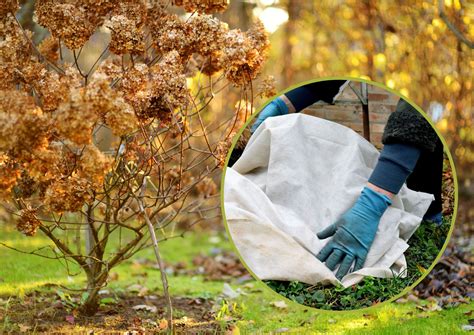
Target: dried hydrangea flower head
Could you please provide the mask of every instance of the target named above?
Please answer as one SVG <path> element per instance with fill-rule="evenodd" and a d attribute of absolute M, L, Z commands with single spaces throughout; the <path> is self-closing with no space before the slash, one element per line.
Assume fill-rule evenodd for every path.
<path fill-rule="evenodd" d="M 130 3 L 143 2 L 141 1 L 129 0 L 125 1 L 107 0 L 77 0 L 73 2 L 78 6 L 80 6 L 84 8 L 90 23 L 96 26 L 99 26 L 103 24 L 107 15 L 116 8 L 119 4 L 126 3 Z"/>
<path fill-rule="evenodd" d="M 143 28 L 146 20 L 146 8 L 144 3 L 140 2 L 120 2 L 113 12 L 109 21 L 106 25 L 111 31 L 111 41 L 109 46 L 110 50 L 116 54 L 142 54 L 145 50 L 145 36 Z"/>
<path fill-rule="evenodd" d="M 47 143 L 48 120 L 39 107 L 35 103 L 34 99 L 25 92 L 13 90 L 15 91 L 0 91 L 0 150 L 8 153 L 13 156 L 20 156 L 25 151 L 39 149 L 43 148 Z"/>
<path fill-rule="evenodd" d="M 276 87 L 276 81 L 274 77 L 275 76 L 270 75 L 263 78 L 263 79 L 258 85 L 257 91 L 257 95 L 263 98 L 270 98 L 276 95 L 277 94 Z"/>
<path fill-rule="evenodd" d="M 183 7 L 186 11 L 191 12 L 207 13 L 207 14 L 224 11 L 227 7 L 229 3 L 229 0 L 173 0 L 173 5 Z"/>
<path fill-rule="evenodd" d="M 38 0 L 36 3 L 36 14 L 38 19 L 38 23 L 49 30 L 52 34 L 54 36 L 61 39 L 69 49 L 77 49 L 84 45 L 87 40 L 91 37 L 96 27 L 88 20 L 85 8 L 66 1 L 44 0 Z"/>
<path fill-rule="evenodd" d="M 36 210 L 30 209 L 31 208 L 26 208 L 22 210 L 21 209 L 19 217 L 17 221 L 17 229 L 24 234 L 28 236 L 33 236 L 36 232 L 41 223 L 36 216 Z"/>
<path fill-rule="evenodd" d="M 235 137 L 240 130 L 245 124 L 250 117 L 255 111 L 254 107 L 252 106 L 251 102 L 245 100 L 241 100 L 235 104 L 235 116 L 232 122 L 228 126 L 226 130 L 226 137 L 218 143 L 216 159 L 219 166 L 225 166 L 225 161 L 228 155 L 230 148 Z"/>
<path fill-rule="evenodd" d="M 243 85 L 256 78 L 261 71 L 263 64 L 266 58 L 266 53 L 269 45 L 267 35 L 261 22 L 259 21 L 247 32 L 243 32 L 238 29 L 227 32 L 225 39 L 225 45 L 223 50 L 222 63 L 224 64 L 227 79 L 237 85 Z"/>
<path fill-rule="evenodd" d="M 165 122 L 165 121 L 169 119 L 169 114 L 179 108 L 186 108 L 189 103 L 190 94 L 187 87 L 186 77 L 183 75 L 184 69 L 179 55 L 176 51 L 172 51 L 163 56 L 162 60 L 157 64 L 150 68 L 151 75 L 151 79 L 155 86 L 151 105 L 147 112 L 147 116 L 155 117 Z"/>
<path fill-rule="evenodd" d="M 7 14 L 15 13 L 18 9 L 19 8 L 18 1 L 19 0 L 3 0 L 0 4 L 0 18 L 8 17 L 7 16 Z"/>
<path fill-rule="evenodd" d="M 51 210 L 56 213 L 73 212 L 80 210 L 86 202 L 90 201 L 92 197 L 91 193 L 89 193 L 89 186 L 86 180 L 76 177 L 70 176 L 66 178 L 54 181 L 48 188 L 45 195 L 45 205 Z"/>
<path fill-rule="evenodd" d="M 41 41 L 38 47 L 39 52 L 48 60 L 53 62 L 57 62 L 59 59 L 59 44 L 58 39 L 51 35 Z"/>
<path fill-rule="evenodd" d="M 208 56 L 216 53 L 220 51 L 226 42 L 224 39 L 225 35 L 228 30 L 228 25 L 214 17 L 209 15 L 194 15 L 187 21 L 186 25 L 189 26 L 189 34 L 193 48 L 193 52 L 197 53 L 203 56 Z"/>
<path fill-rule="evenodd" d="M 150 26 L 153 42 L 157 50 L 164 53 L 172 51 L 176 51 L 182 58 L 187 59 L 193 54 L 193 41 L 191 37 L 190 26 L 181 20 L 177 15 L 164 12 L 159 8 L 152 8 L 147 16 L 155 17 Z"/>
<path fill-rule="evenodd" d="M 188 89 L 181 58 L 177 51 L 172 51 L 163 55 L 162 59 L 156 64 L 150 67 L 145 64 L 135 64 L 125 75 L 122 81 L 121 88 L 123 91 L 125 100 L 133 107 L 136 114 L 141 120 L 154 119 L 159 120 L 164 124 L 170 124 L 171 119 L 171 115 L 175 109 L 182 108 L 186 108 L 189 103 L 190 94 Z"/>
<path fill-rule="evenodd" d="M 0 157 L 0 198 L 7 199 L 10 195 L 13 187 L 16 183 L 21 174 L 18 164 L 13 160 L 5 154 L 1 154 Z"/>
<path fill-rule="evenodd" d="M 198 193 L 204 197 L 205 198 L 207 198 L 214 195 L 218 193 L 218 188 L 216 184 L 212 178 L 208 177 L 207 177 L 202 180 L 202 181 L 198 183 L 197 188 Z"/>
<path fill-rule="evenodd" d="M 2 16 L 0 22 L 0 89 L 7 89 L 12 87 L 19 83 L 22 77 L 22 70 L 31 60 L 31 45 L 24 35 L 21 29 L 18 25 L 12 13 L 7 13 L 5 17 Z M 25 32 L 25 34 L 31 37 L 31 32 Z"/>

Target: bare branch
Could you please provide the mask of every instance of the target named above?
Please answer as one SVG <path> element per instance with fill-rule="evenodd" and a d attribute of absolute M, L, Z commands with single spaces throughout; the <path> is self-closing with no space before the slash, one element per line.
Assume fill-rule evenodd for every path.
<path fill-rule="evenodd" d="M 456 36 L 458 40 L 466 45 L 471 49 L 474 49 L 474 42 L 468 40 L 466 36 L 464 36 L 462 32 L 450 21 L 446 14 L 444 10 L 444 0 L 438 0 L 438 8 L 439 14 L 442 19 L 450 30 Z"/>

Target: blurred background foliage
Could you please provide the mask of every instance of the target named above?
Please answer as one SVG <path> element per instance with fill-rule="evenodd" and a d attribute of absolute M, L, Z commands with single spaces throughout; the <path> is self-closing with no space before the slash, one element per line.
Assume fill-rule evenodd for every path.
<path fill-rule="evenodd" d="M 421 1 L 389 0 L 322 0 L 305 1 L 293 0 L 256 0 L 252 1 L 231 1 L 231 7 L 223 16 L 229 16 L 229 22 L 241 25 L 243 29 L 253 17 L 259 17 L 271 35 L 270 59 L 267 63 L 266 72 L 275 76 L 279 90 L 302 81 L 329 76 L 352 76 L 374 80 L 398 91 L 418 104 L 432 119 L 447 141 L 454 158 L 459 180 L 461 200 L 459 214 L 462 222 L 469 223 L 471 233 L 474 219 L 474 168 L 474 143 L 472 95 L 474 61 L 473 57 L 474 31 L 474 3 L 470 1 L 452 0 Z"/>

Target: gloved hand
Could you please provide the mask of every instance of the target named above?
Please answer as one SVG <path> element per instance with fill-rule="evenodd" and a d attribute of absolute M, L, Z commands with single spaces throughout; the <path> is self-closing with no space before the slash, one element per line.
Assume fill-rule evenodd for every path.
<path fill-rule="evenodd" d="M 289 110 L 288 107 L 283 100 L 279 97 L 277 97 L 277 98 L 270 102 L 258 115 L 254 123 L 251 128 L 251 133 L 255 132 L 255 131 L 263 121 L 269 117 L 277 116 L 282 115 L 288 114 Z"/>
<path fill-rule="evenodd" d="M 340 280 L 349 270 L 355 260 L 355 265 L 353 271 L 357 271 L 363 267 L 366 257 L 375 237 L 380 220 L 385 211 L 391 203 L 390 198 L 365 186 L 360 196 L 352 208 L 347 212 L 335 223 L 329 226 L 317 234 L 318 238 L 325 239 L 334 235 L 333 239 L 320 251 L 317 257 L 320 261 L 325 262 L 329 269 L 334 270 L 339 263 L 340 265 L 336 277 Z"/>

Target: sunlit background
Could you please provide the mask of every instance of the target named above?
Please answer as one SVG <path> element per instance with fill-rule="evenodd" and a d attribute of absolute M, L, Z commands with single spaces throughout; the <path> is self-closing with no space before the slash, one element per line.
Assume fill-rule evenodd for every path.
<path fill-rule="evenodd" d="M 463 189 L 470 193 L 474 192 L 472 164 L 474 160 L 472 121 L 472 79 L 474 64 L 471 47 L 474 40 L 474 5 L 456 0 L 447 0 L 439 2 L 417 1 L 403 4 L 391 1 L 338 1 L 250 0 L 233 2 L 228 13 L 233 10 L 242 18 L 236 23 L 245 29 L 247 23 L 256 18 L 260 19 L 271 36 L 272 47 L 266 73 L 275 75 L 280 89 L 299 82 L 318 77 L 344 75 L 370 79 L 383 83 L 414 101 L 427 112 L 448 141 L 455 157 Z"/>

